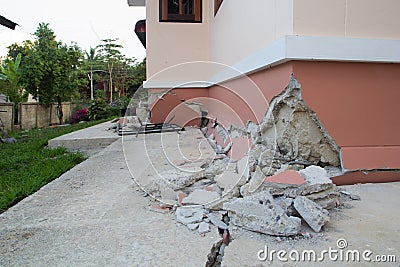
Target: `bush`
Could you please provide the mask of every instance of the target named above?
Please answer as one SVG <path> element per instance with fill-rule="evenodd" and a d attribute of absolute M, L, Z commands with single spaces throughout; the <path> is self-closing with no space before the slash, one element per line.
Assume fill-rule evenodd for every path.
<path fill-rule="evenodd" d="M 118 116 L 120 111 L 118 107 L 111 107 L 106 101 L 104 97 L 104 92 L 102 91 L 97 91 L 96 93 L 96 97 L 94 100 L 90 101 L 90 105 L 88 109 L 88 116 L 90 120 L 97 120 L 109 118 L 114 116 Z"/>
<path fill-rule="evenodd" d="M 88 109 L 86 108 L 82 109 L 77 111 L 73 114 L 71 119 L 69 123 L 72 124 L 77 123 L 81 121 L 88 121 L 89 119 L 88 113 Z"/>

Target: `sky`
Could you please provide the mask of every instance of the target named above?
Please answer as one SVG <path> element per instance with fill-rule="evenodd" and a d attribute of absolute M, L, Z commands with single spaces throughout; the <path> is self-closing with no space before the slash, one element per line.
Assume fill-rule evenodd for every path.
<path fill-rule="evenodd" d="M 89 51 L 90 47 L 94 47 L 101 43 L 101 39 L 118 38 L 118 43 L 125 47 L 120 51 L 126 56 L 135 58 L 141 61 L 145 56 L 145 50 L 134 32 L 134 27 L 137 21 L 145 18 L 145 7 L 129 7 L 126 0 L 71 0 L 67 1 L 47 0 L 0 0 L 0 15 L 20 25 L 14 31 L 5 27 L 0 24 L 0 56 L 4 56 L 8 53 L 6 47 L 15 42 L 22 43 L 23 40 L 29 39 L 34 40 L 33 34 L 41 22 L 49 23 L 49 26 L 55 33 L 57 41 L 61 41 L 69 46 L 71 42 L 75 42 L 84 50 Z"/>

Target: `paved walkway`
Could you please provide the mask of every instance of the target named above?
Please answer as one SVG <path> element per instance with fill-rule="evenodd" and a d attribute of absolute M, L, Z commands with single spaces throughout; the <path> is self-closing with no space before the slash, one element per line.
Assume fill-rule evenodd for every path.
<path fill-rule="evenodd" d="M 220 239 L 216 230 L 201 238 L 197 232 L 192 232 L 186 227 L 175 221 L 172 213 L 163 214 L 148 210 L 153 203 L 149 197 L 144 197 L 132 179 L 123 154 L 122 140 L 119 139 L 99 153 L 91 157 L 40 190 L 0 215 L 0 266 L 204 266 L 213 243 Z M 124 142 L 129 142 L 129 146 L 125 146 L 134 157 L 128 165 L 138 174 L 149 166 L 146 153 L 158 152 L 158 146 L 144 146 L 144 135 L 137 137 L 124 137 Z M 156 134 L 145 136 L 149 144 L 157 144 L 150 139 L 158 140 L 160 136 Z M 177 133 L 167 133 L 164 137 L 175 137 Z"/>
<path fill-rule="evenodd" d="M 91 157 L 40 190 L 0 215 L 0 266 L 204 266 L 213 243 L 220 239 L 216 228 L 203 237 L 175 221 L 172 213 L 161 214 L 150 210 L 148 206 L 155 204 L 150 197 L 145 197 L 133 180 L 131 174 L 139 176 L 152 167 L 151 163 L 166 165 L 165 161 L 150 162 L 148 158 L 156 159 L 166 151 L 166 155 L 173 155 L 171 160 L 178 160 L 182 156 L 191 158 L 199 156 L 210 156 L 210 148 L 205 147 L 201 134 L 195 132 L 163 134 L 162 140 L 159 134 L 132 136 L 121 138 L 115 137 L 111 131 L 103 132 L 111 125 L 106 123 L 86 130 L 73 133 L 57 140 L 61 143 L 68 139 L 74 140 L 73 149 L 79 147 L 76 138 L 93 139 L 98 141 L 83 141 L 84 147 L 88 149 L 94 144 L 104 144 L 108 138 L 117 138 L 110 145 L 97 154 L 92 155 L 99 150 L 90 151 Z M 299 266 L 320 265 L 321 263 L 300 262 L 261 261 L 257 260 L 257 252 L 268 245 L 270 249 L 302 250 L 306 249 L 319 251 L 331 247 L 336 248 L 336 242 L 340 237 L 347 240 L 349 249 L 370 250 L 375 254 L 397 255 L 397 263 L 387 263 L 381 266 L 398 266 L 400 251 L 398 239 L 400 232 L 400 213 L 397 206 L 400 201 L 400 183 L 360 185 L 343 187 L 347 191 L 360 195 L 363 200 L 350 202 L 355 208 L 341 210 L 333 214 L 332 221 L 321 234 L 313 234 L 313 238 L 299 241 L 288 241 L 241 231 L 231 228 L 231 235 L 235 238 L 225 250 L 222 266 Z M 324 265 L 344 266 L 342 261 L 324 261 Z M 370 266 L 374 264 L 363 261 L 349 264 L 355 266 Z M 183 150 L 176 150 L 178 141 Z"/>

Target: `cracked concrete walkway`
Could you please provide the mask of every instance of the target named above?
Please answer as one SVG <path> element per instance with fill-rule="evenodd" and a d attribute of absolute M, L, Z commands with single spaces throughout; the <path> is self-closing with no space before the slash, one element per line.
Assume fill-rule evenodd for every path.
<path fill-rule="evenodd" d="M 218 232 L 212 232 L 203 237 L 175 221 L 171 213 L 163 214 L 148 210 L 149 205 L 154 204 L 149 197 L 144 197 L 132 179 L 123 154 L 122 140 L 119 139 L 99 153 L 91 157 L 43 188 L 0 215 L 0 266 L 204 266 L 213 243 L 219 240 Z M 130 162 L 129 167 L 139 172 L 148 166 L 145 149 L 152 150 L 150 146 L 144 147 L 143 136 L 137 137 L 126 137 L 130 144 L 130 148 L 138 160 Z M 145 138 L 157 138 L 156 134 Z"/>
<path fill-rule="evenodd" d="M 178 140 L 183 142 L 182 151 L 176 149 L 177 133 L 166 133 L 161 147 L 159 134 L 123 137 L 114 142 L 109 146 L 0 215 L 0 266 L 204 266 L 213 243 L 221 239 L 215 228 L 204 237 L 175 221 L 172 213 L 161 214 L 149 210 L 149 206 L 155 203 L 148 197 L 144 197 L 131 177 L 128 167 L 138 177 L 149 168 L 152 161 L 161 166 L 166 162 L 155 162 L 159 155 L 176 155 L 181 152 L 189 157 L 195 157 L 199 151 L 203 154 L 200 135 L 180 134 Z M 271 249 L 284 249 L 288 251 L 295 249 L 300 251 L 313 249 L 318 252 L 329 247 L 336 248 L 336 242 L 340 237 L 347 240 L 349 249 L 370 250 L 375 254 L 400 256 L 400 248 L 398 240 L 400 230 L 399 225 L 400 215 L 398 208 L 400 183 L 345 186 L 344 190 L 361 196 L 361 201 L 350 201 L 354 208 L 341 210 L 333 214 L 332 222 L 327 225 L 322 233 L 313 234 L 314 238 L 292 241 L 288 241 L 231 228 L 233 240 L 225 250 L 222 266 L 320 266 L 321 262 L 301 262 L 259 261 L 256 254 L 267 245 Z M 103 124 L 82 132 L 78 132 L 58 139 L 61 143 L 65 139 L 75 140 L 79 136 L 98 137 L 98 131 L 102 131 L 110 125 Z M 350 266 L 372 266 L 372 262 L 345 262 Z M 324 261 L 323 264 L 329 266 L 342 266 L 343 262 Z M 100 140 L 96 140 L 92 143 L 84 141 L 84 148 L 87 149 Z M 399 257 L 396 262 L 382 264 L 382 266 L 398 266 Z M 193 139 L 198 139 L 199 147 L 193 146 Z M 107 138 L 112 132 L 100 133 Z M 80 144 L 74 143 L 72 149 L 76 148 Z"/>

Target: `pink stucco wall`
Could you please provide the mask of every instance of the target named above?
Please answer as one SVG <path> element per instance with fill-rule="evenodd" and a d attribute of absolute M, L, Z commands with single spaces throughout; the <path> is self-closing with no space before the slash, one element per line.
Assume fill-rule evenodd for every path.
<path fill-rule="evenodd" d="M 174 91 L 178 97 L 186 100 L 197 98 L 202 98 L 211 118 L 216 118 L 226 127 L 232 124 L 243 127 L 249 119 L 258 123 L 263 117 L 272 98 L 278 94 L 288 85 L 290 75 L 292 72 L 302 85 L 302 95 L 304 100 L 317 115 L 323 125 L 342 150 L 342 165 L 347 171 L 379 169 L 400 169 L 400 162 L 396 159 L 400 158 L 400 106 L 397 102 L 400 98 L 400 88 L 397 81 L 400 73 L 400 64 L 359 63 L 337 62 L 293 61 L 275 67 L 262 70 L 244 77 L 233 80 L 205 89 L 178 89 Z M 152 113 L 154 117 L 162 118 L 166 112 L 165 108 L 172 109 L 167 104 L 161 109 L 155 109 Z M 237 140 L 238 151 L 246 151 L 249 146 L 248 142 Z M 392 180 L 400 177 L 400 173 L 395 173 L 390 176 Z M 379 176 L 375 174 L 368 176 L 368 181 L 373 180 Z M 361 175 L 352 175 L 352 179 L 365 177 Z M 382 181 L 381 177 L 376 181 Z"/>
<path fill-rule="evenodd" d="M 305 101 L 317 114 L 323 124 L 341 147 L 368 146 L 377 146 L 400 145 L 400 116 L 400 107 L 398 103 L 400 96 L 400 86 L 396 80 L 400 73 L 400 64 L 351 63 L 339 62 L 294 62 L 294 73 L 302 85 L 302 94 Z"/>

